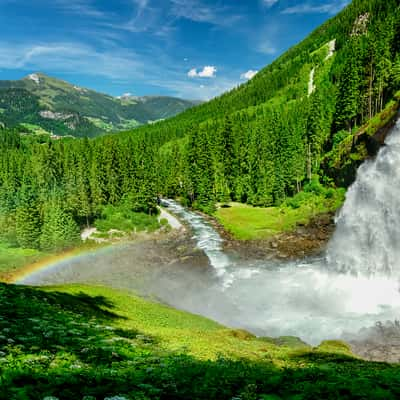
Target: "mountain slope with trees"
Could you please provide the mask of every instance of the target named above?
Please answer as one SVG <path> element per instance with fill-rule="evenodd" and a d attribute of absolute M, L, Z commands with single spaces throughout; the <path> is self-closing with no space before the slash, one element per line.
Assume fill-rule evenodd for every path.
<path fill-rule="evenodd" d="M 17 81 L 0 81 L 0 123 L 10 128 L 17 127 L 23 132 L 37 132 L 41 129 L 58 136 L 70 135 L 80 137 L 93 137 L 109 132 L 121 131 L 174 116 L 199 102 L 160 96 L 146 97 L 124 96 L 117 98 L 73 85 L 67 82 L 44 75 L 37 72 Z"/>
<path fill-rule="evenodd" d="M 189 110 L 174 118 L 116 135 L 106 135 L 96 138 L 51 140 L 47 135 L 20 135 L 19 129 L 0 129 L 0 264 L 2 248 L 21 250 L 24 257 L 33 248 L 48 252 L 76 246 L 79 241 L 79 229 L 115 208 L 155 216 L 157 195 L 177 197 L 186 204 L 211 213 L 217 202 L 237 201 L 251 205 L 298 208 L 315 195 L 330 201 L 354 179 L 357 166 L 372 154 L 398 113 L 400 100 L 400 9 L 398 0 L 354 0 L 348 7 L 259 73 L 251 81 L 212 101 Z M 0 397 L 22 399 L 73 398 L 196 399 L 361 399 L 372 398 L 395 399 L 400 397 L 399 366 L 363 361 L 354 357 L 345 343 L 328 341 L 313 349 L 295 338 L 256 338 L 245 331 L 228 329 L 206 319 L 154 304 L 122 292 L 100 287 L 75 286 L 39 289 L 0 283 Z M 22 91 L 20 96 L 14 96 L 16 113 L 23 104 L 27 116 L 35 114 L 35 94 L 20 88 L 8 89 Z M 279 219 L 281 209 L 275 208 Z"/>
<path fill-rule="evenodd" d="M 61 220 L 46 214 L 54 203 L 65 216 L 66 222 L 70 216 L 76 225 L 84 225 L 98 216 L 106 205 L 124 204 L 139 212 L 154 213 L 156 194 L 180 198 L 183 203 L 211 213 L 216 202 L 228 202 L 232 200 L 257 206 L 280 206 L 298 207 L 313 194 L 329 198 L 335 195 L 335 189 L 352 183 L 357 166 L 371 153 L 375 133 L 396 117 L 400 96 L 400 9 L 397 0 L 379 1 L 354 0 L 346 9 L 323 25 L 306 39 L 256 75 L 253 80 L 216 99 L 187 111 L 174 118 L 117 135 L 110 135 L 95 139 L 52 141 L 43 138 L 21 137 L 13 131 L 3 131 L 0 137 L 0 224 L 2 236 L 20 246 L 33 245 L 39 248 L 46 221 Z M 72 228 L 67 228 L 64 236 L 71 239 Z M 313 90 L 309 91 L 311 75 Z"/>

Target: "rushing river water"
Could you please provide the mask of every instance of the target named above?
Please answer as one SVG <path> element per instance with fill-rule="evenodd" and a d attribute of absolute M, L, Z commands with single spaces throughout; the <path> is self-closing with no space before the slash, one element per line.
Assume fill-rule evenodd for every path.
<path fill-rule="evenodd" d="M 337 229 L 327 251 L 328 256 L 299 262 L 255 261 L 239 262 L 223 250 L 223 241 L 217 232 L 199 215 L 184 208 L 173 201 L 169 201 L 168 210 L 177 216 L 190 227 L 196 245 L 207 255 L 211 268 L 193 268 L 189 265 L 167 264 L 161 259 L 158 268 L 138 268 L 140 261 L 137 256 L 138 247 L 122 246 L 103 254 L 94 254 L 90 260 L 71 262 L 67 265 L 62 265 L 51 271 L 35 274 L 22 282 L 32 284 L 47 284 L 70 282 L 102 283 L 131 289 L 153 296 L 176 307 L 207 316 L 230 326 L 245 328 L 259 335 L 272 336 L 295 335 L 314 345 L 324 339 L 344 338 L 348 339 L 359 334 L 360 330 L 374 326 L 377 321 L 393 321 L 400 318 L 399 268 L 400 260 L 400 128 L 398 124 L 375 160 L 368 161 L 360 168 L 356 182 L 349 191 L 346 202 L 337 219 Z"/>

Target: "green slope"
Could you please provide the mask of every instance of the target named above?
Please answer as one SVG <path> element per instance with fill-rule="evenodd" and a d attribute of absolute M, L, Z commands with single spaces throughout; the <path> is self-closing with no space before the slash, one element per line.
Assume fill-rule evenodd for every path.
<path fill-rule="evenodd" d="M 381 128 L 390 126 L 396 117 L 400 101 L 400 8 L 397 0 L 379 1 L 355 0 L 343 11 L 259 73 L 253 80 L 210 102 L 190 109 L 176 117 L 117 135 L 109 135 L 93 140 L 52 142 L 43 146 L 44 138 L 16 138 L 12 132 L 0 132 L 0 213 L 13 223 L 4 226 L 26 246 L 25 236 L 24 229 L 36 225 L 28 237 L 37 239 L 42 229 L 44 210 L 62 199 L 64 210 L 79 225 L 94 220 L 106 205 L 130 204 L 140 211 L 152 212 L 157 194 L 180 198 L 184 204 L 212 213 L 216 203 L 234 202 L 263 207 L 282 207 L 273 210 L 272 215 L 299 216 L 281 222 L 284 229 L 304 220 L 304 214 L 313 215 L 315 208 L 326 210 L 325 204 L 335 204 L 336 189 L 347 186 L 353 182 L 357 168 L 366 158 L 374 154 L 384 134 L 375 135 Z M 6 102 L 13 113 L 24 107 L 28 119 L 35 115 L 34 93 L 29 96 L 12 97 L 15 101 Z M 118 100 L 124 107 L 136 106 L 137 99 L 130 97 Z M 164 111 L 155 98 L 146 98 L 141 104 L 157 104 L 162 118 Z M 25 120 L 24 127 L 39 126 L 49 132 L 52 127 Z M 27 210 L 36 212 L 37 217 L 33 222 L 26 218 Z M 93 123 L 105 124 L 101 119 L 90 117 Z M 29 78 L 29 86 L 39 84 Z M 52 102 L 53 97 L 49 94 L 46 103 Z"/>
<path fill-rule="evenodd" d="M 400 366 L 361 361 L 353 357 L 346 345 L 339 342 L 326 342 L 313 349 L 295 338 L 259 339 L 244 331 L 228 329 L 209 320 L 140 299 L 127 293 L 100 287 L 76 286 L 38 289 L 0 284 L 0 398 L 20 400 L 41 400 L 48 396 L 54 396 L 59 399 L 102 399 L 113 396 L 130 400 L 167 399 L 242 400 L 313 399 L 394 399 L 400 396 Z"/>
<path fill-rule="evenodd" d="M 347 8 L 324 24 L 303 41 L 261 71 L 249 82 L 209 102 L 189 110 L 170 120 L 139 129 L 135 134 L 153 135 L 158 145 L 162 146 L 161 157 L 164 166 L 161 191 L 171 196 L 180 196 L 206 211 L 213 202 L 231 200 L 264 206 L 279 205 L 288 197 L 295 195 L 313 176 L 318 177 L 324 185 L 346 186 L 353 182 L 357 166 L 376 149 L 374 134 L 385 125 L 392 123 L 400 103 L 396 94 L 400 87 L 400 8 L 397 0 L 381 1 L 354 0 Z M 354 143 L 345 155 L 346 168 L 340 168 L 343 164 L 335 162 L 338 150 L 348 143 Z M 368 135 L 360 135 L 363 126 L 375 117 L 380 121 Z M 386 105 L 392 110 L 386 113 Z"/>
<path fill-rule="evenodd" d="M 57 135 L 70 134 L 74 136 L 96 136 L 102 133 L 124 130 L 151 122 L 171 117 L 193 106 L 195 102 L 169 97 L 156 96 L 152 97 L 144 97 L 116 98 L 87 89 L 75 86 L 67 82 L 38 73 L 17 81 L 0 81 L 0 121 L 8 127 L 14 127 L 22 123 L 38 126 Z"/>

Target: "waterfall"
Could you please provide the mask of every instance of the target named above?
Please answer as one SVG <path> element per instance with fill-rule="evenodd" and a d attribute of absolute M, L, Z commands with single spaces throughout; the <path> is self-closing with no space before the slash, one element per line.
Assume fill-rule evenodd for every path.
<path fill-rule="evenodd" d="M 396 277 L 400 274 L 400 120 L 395 126 L 375 159 L 366 161 L 358 170 L 356 182 L 348 190 L 345 203 L 337 217 L 336 224 L 336 230 L 327 250 L 327 258 L 328 268 L 341 272 L 347 272 L 358 275 L 380 275 Z"/>
<path fill-rule="evenodd" d="M 21 283 L 37 285 L 75 283 L 98 284 L 131 290 L 156 298 L 174 307 L 211 318 L 231 327 L 246 329 L 260 336 L 297 336 L 314 346 L 326 339 L 344 338 L 349 340 L 363 335 L 378 322 L 398 320 L 400 313 L 399 279 L 400 275 L 400 122 L 393 130 L 375 159 L 366 161 L 359 169 L 356 181 L 348 192 L 346 201 L 337 218 L 337 229 L 328 247 L 327 256 L 296 261 L 254 260 L 250 257 L 243 259 L 224 252 L 223 239 L 202 215 L 188 210 L 173 200 L 166 200 L 169 210 L 187 224 L 197 247 L 207 255 L 211 268 L 191 268 L 191 264 L 168 264 L 167 260 L 149 261 L 142 252 L 158 252 L 158 244 L 134 242 L 110 247 L 83 258 L 78 258 L 32 275 Z"/>
<path fill-rule="evenodd" d="M 202 216 L 188 210 L 173 200 L 164 200 L 170 210 L 176 215 L 189 224 L 194 234 L 193 238 L 196 242 L 198 248 L 204 251 L 208 258 L 218 277 L 222 279 L 224 288 L 229 287 L 232 283 L 233 275 L 227 271 L 231 263 L 227 255 L 223 251 L 223 240 L 217 231 L 212 226 L 208 224 Z"/>

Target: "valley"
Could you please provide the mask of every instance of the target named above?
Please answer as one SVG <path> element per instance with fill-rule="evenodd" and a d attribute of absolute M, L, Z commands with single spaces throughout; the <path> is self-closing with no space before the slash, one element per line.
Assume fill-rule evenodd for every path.
<path fill-rule="evenodd" d="M 0 81 L 0 124 L 17 129 L 24 134 L 47 135 L 57 139 L 64 137 L 91 137 L 128 130 L 145 124 L 152 123 L 171 117 L 199 103 L 165 96 L 155 96 L 139 97 L 131 95 L 115 97 L 77 86 L 41 73 L 33 73 L 18 81 Z"/>
<path fill-rule="evenodd" d="M 78 29 L 70 34 L 92 38 L 84 46 L 70 43 L 8 48 L 7 72 L 11 77 L 27 72 L 22 80 L 0 80 L 0 399 L 31 400 L 177 400 L 396 399 L 400 397 L 400 267 L 400 195 L 400 7 L 397 0 L 357 0 L 341 5 L 264 2 L 222 2 L 210 8 L 209 1 L 130 2 L 115 2 L 111 5 L 94 1 L 40 7 L 63 22 L 83 18 L 96 34 L 96 39 Z M 114 91 L 135 82 L 142 92 L 159 88 L 164 96 L 111 96 L 57 79 L 58 73 L 66 75 Z M 279 53 L 274 45 L 306 25 L 309 33 L 319 14 L 324 14 L 323 23 L 298 43 Z M 280 40 L 264 27 L 267 14 L 286 22 Z M 205 98 L 204 102 L 180 99 L 182 93 Z M 34 72 L 33 66 L 48 66 L 49 74 Z M 134 15 L 128 22 L 115 24 L 114 19 Z M 233 10 L 235 14 L 224 20 L 218 17 Z M 247 40 L 264 39 L 251 48 Z M 265 67 L 245 65 L 253 59 Z M 25 48 L 25 58 L 12 55 Z M 37 22 L 37 12 L 25 5 Z"/>

